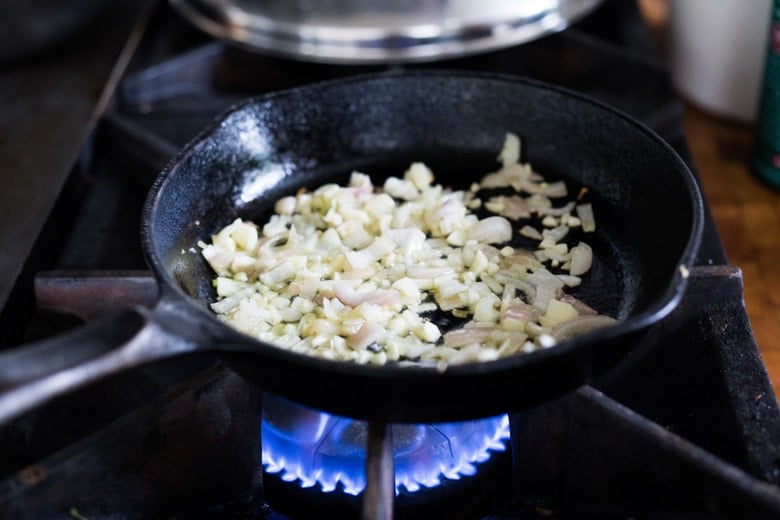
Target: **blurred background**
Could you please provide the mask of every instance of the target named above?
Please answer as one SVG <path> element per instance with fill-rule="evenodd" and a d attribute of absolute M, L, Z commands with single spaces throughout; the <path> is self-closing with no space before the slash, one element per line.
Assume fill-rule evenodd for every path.
<path fill-rule="evenodd" d="M 777 264 L 780 253 L 780 194 L 758 180 L 751 170 L 756 137 L 759 97 L 767 51 L 771 12 L 770 1 L 639 0 L 642 12 L 653 28 L 659 47 L 670 64 L 676 88 L 685 102 L 685 134 L 709 204 L 731 263 L 741 268 L 744 276 L 746 305 L 755 336 L 776 392 L 780 385 L 780 269 Z M 682 28 L 689 30 L 684 38 Z"/>

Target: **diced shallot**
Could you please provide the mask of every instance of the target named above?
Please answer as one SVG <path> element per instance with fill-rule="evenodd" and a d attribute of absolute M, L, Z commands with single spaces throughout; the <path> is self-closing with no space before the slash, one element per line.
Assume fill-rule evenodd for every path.
<path fill-rule="evenodd" d="M 369 321 L 365 321 L 356 332 L 348 337 L 347 342 L 350 347 L 356 350 L 360 350 L 375 342 L 379 335 L 384 331 L 383 327 L 375 323 Z"/>
<path fill-rule="evenodd" d="M 574 276 L 581 276 L 591 269 L 593 258 L 592 248 L 587 243 L 580 242 L 572 248 L 569 273 Z"/>
<path fill-rule="evenodd" d="M 262 226 L 236 219 L 211 237 L 211 243 L 199 242 L 203 256 L 218 275 L 214 282 L 218 299 L 211 306 L 220 318 L 246 333 L 283 348 L 328 359 L 377 364 L 392 362 L 429 366 L 444 371 L 450 364 L 487 361 L 551 347 L 569 336 L 614 322 L 563 291 L 581 284 L 592 264 L 593 252 L 585 242 L 571 247 L 570 230 L 580 227 L 587 233 L 596 229 L 591 206 L 580 199 L 554 205 L 550 198 L 566 196 L 566 186 L 562 181 L 548 182 L 520 159 L 520 139 L 508 133 L 499 157 L 501 168 L 464 191 L 455 191 L 433 183 L 433 173 L 424 163 L 412 163 L 402 178 L 388 177 L 380 189 L 367 174 L 353 171 L 346 186 L 331 183 L 278 199 L 274 213 Z M 466 324 L 444 334 L 428 315 L 444 313 Z M 517 229 L 520 235 L 541 242 L 533 252 L 515 247 L 512 240 Z"/>
<path fill-rule="evenodd" d="M 370 303 L 385 307 L 390 307 L 400 302 L 400 294 L 395 290 L 390 290 L 378 289 L 363 293 L 359 293 L 346 283 L 335 283 L 333 287 L 335 297 L 343 303 L 351 307 L 355 307 L 363 303 Z"/>
<path fill-rule="evenodd" d="M 576 212 L 581 222 L 582 227 L 583 231 L 588 232 L 592 232 L 596 230 L 596 225 L 593 211 L 592 206 L 589 202 L 584 204 L 580 204 L 576 206 Z"/>
<path fill-rule="evenodd" d="M 469 236 L 472 240 L 479 242 L 490 243 L 502 243 L 511 240 L 512 236 L 512 227 L 510 222 L 505 218 L 497 216 L 488 217 L 479 221 L 471 228 Z"/>
<path fill-rule="evenodd" d="M 459 348 L 474 344 L 480 344 L 485 342 L 495 328 L 491 325 L 468 325 L 461 328 L 448 332 L 444 336 L 444 346 L 454 348 Z"/>

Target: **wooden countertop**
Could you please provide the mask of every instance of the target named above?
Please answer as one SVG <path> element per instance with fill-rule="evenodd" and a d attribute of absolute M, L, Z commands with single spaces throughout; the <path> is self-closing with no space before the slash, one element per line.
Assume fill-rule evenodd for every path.
<path fill-rule="evenodd" d="M 780 270 L 777 265 L 780 254 L 780 194 L 765 186 L 752 175 L 749 165 L 754 139 L 754 129 L 747 125 L 726 121 L 688 105 L 685 112 L 685 133 L 707 200 L 730 262 L 742 270 L 745 288 L 744 293 L 747 310 L 758 346 L 777 395 L 780 388 Z"/>

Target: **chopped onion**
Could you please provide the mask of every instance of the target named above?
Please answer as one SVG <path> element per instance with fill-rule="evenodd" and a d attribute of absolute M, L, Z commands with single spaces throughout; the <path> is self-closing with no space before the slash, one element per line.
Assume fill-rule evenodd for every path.
<path fill-rule="evenodd" d="M 592 206 L 589 202 L 584 204 L 580 204 L 576 206 L 576 212 L 581 222 L 582 227 L 583 231 L 588 232 L 592 232 L 596 230 L 596 225 L 593 211 Z"/>
<path fill-rule="evenodd" d="M 504 143 L 498 158 L 501 163 L 505 167 L 518 163 L 520 159 L 520 138 L 515 134 L 511 133 L 507 133 L 505 137 Z"/>
<path fill-rule="evenodd" d="M 390 307 L 400 302 L 400 294 L 395 290 L 387 290 L 379 289 L 364 293 L 359 293 L 345 283 L 336 283 L 334 286 L 334 295 L 343 303 L 351 307 L 355 307 L 363 303 L 370 303 L 385 307 Z"/>
<path fill-rule="evenodd" d="M 591 267 L 594 252 L 583 241 L 570 248 L 572 228 L 580 226 L 587 232 L 595 230 L 592 207 L 586 202 L 553 205 L 551 198 L 566 197 L 566 185 L 562 181 L 549 182 L 520 160 L 520 138 L 508 133 L 499 158 L 503 166 L 465 191 L 452 191 L 433 183 L 433 172 L 424 163 L 412 163 L 401 178 L 389 177 L 380 190 L 365 173 L 352 172 L 347 186 L 331 184 L 278 199 L 275 212 L 261 228 L 237 218 L 211 237 L 211 243 L 199 242 L 203 256 L 217 274 L 214 284 L 219 299 L 211 306 L 221 319 L 256 338 L 293 351 L 335 360 L 380 364 L 390 361 L 445 369 L 449 364 L 488 361 L 552 346 L 573 334 L 614 322 L 563 291 L 578 286 Z M 465 325 L 445 333 L 425 315 L 432 310 L 465 320 Z M 512 246 L 514 230 L 523 236 L 540 242 L 534 252 Z M 494 187 L 515 192 L 492 196 L 485 202 L 478 196 Z"/>
<path fill-rule="evenodd" d="M 522 183 L 521 187 L 522 191 L 531 194 L 543 195 L 549 197 L 558 198 L 567 196 L 567 191 L 566 184 L 562 181 L 558 181 L 551 183 L 542 182 L 540 183 L 526 182 Z"/>
<path fill-rule="evenodd" d="M 593 256 L 592 248 L 587 243 L 580 242 L 572 248 L 569 272 L 572 276 L 581 276 L 590 270 L 592 264 Z"/>
<path fill-rule="evenodd" d="M 356 350 L 364 349 L 376 341 L 379 336 L 384 330 L 380 325 L 372 322 L 365 321 L 356 332 L 348 337 L 347 342 L 349 346 Z"/>
<path fill-rule="evenodd" d="M 538 240 L 542 240 L 543 236 L 538 230 L 529 225 L 525 225 L 519 230 L 519 234 L 528 238 Z"/>
<path fill-rule="evenodd" d="M 478 242 L 491 243 L 502 243 L 511 240 L 512 236 L 512 228 L 511 224 L 506 218 L 495 216 L 483 219 L 476 223 L 471 229 L 469 234 L 469 238 Z"/>

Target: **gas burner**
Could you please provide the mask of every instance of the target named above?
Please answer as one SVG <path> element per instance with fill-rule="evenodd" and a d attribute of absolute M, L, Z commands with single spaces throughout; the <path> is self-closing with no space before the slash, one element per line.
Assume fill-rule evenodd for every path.
<path fill-rule="evenodd" d="M 266 394 L 264 398 L 261 434 L 263 447 L 262 460 L 266 473 L 277 474 L 283 481 L 294 483 L 304 488 L 316 486 L 324 493 L 339 492 L 354 496 L 363 492 L 366 485 L 365 470 L 368 423 L 312 410 L 277 396 Z M 504 452 L 510 436 L 508 415 L 464 422 L 427 424 L 397 424 L 392 426 L 396 494 L 421 492 L 439 486 L 446 480 L 455 480 L 476 475 L 481 464 L 489 460 L 493 452 Z"/>

